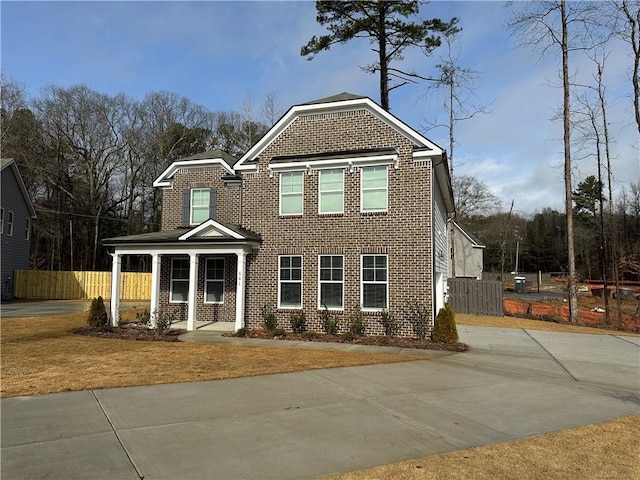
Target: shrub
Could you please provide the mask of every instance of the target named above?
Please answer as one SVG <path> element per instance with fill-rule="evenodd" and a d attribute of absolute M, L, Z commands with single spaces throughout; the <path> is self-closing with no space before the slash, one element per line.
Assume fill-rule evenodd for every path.
<path fill-rule="evenodd" d="M 262 326 L 266 332 L 270 333 L 278 327 L 277 322 L 275 315 L 272 310 L 265 306 L 262 309 Z"/>
<path fill-rule="evenodd" d="M 321 314 L 323 325 L 324 330 L 326 335 L 336 335 L 338 331 L 338 320 L 333 317 L 329 312 L 327 306 L 323 304 L 323 310 Z"/>
<path fill-rule="evenodd" d="M 357 339 L 358 337 L 359 336 L 350 331 L 346 332 L 342 335 L 342 337 L 343 339 L 347 341 L 352 341 Z"/>
<path fill-rule="evenodd" d="M 363 313 L 359 310 L 351 317 L 349 327 L 349 333 L 350 333 L 356 336 L 364 336 L 366 329 L 366 320 Z"/>
<path fill-rule="evenodd" d="M 395 318 L 389 311 L 385 309 L 381 313 L 381 319 L 378 321 L 382 324 L 385 331 L 385 335 L 389 337 L 394 337 L 398 335 L 400 328 L 399 324 Z"/>
<path fill-rule="evenodd" d="M 88 318 L 87 321 L 88 325 L 92 327 L 106 330 L 110 328 L 106 310 L 103 299 L 100 295 L 99 297 L 92 300 L 88 314 Z"/>
<path fill-rule="evenodd" d="M 290 323 L 293 333 L 300 333 L 304 332 L 306 319 L 304 312 L 299 313 L 301 314 L 292 313 L 290 317 Z"/>
<path fill-rule="evenodd" d="M 247 337 L 247 336 L 249 332 L 247 328 L 243 327 L 242 327 L 235 332 L 235 336 L 238 337 Z"/>
<path fill-rule="evenodd" d="M 303 337 L 306 339 L 314 339 L 320 337 L 320 334 L 314 331 L 306 331 L 308 332 L 304 332 Z"/>
<path fill-rule="evenodd" d="M 162 334 L 166 334 L 169 330 L 172 324 L 176 322 L 176 315 L 177 311 L 171 312 L 161 311 L 156 313 L 156 320 L 155 329 L 158 333 Z"/>
<path fill-rule="evenodd" d="M 429 332 L 430 312 L 425 306 L 415 303 L 408 307 L 408 316 L 412 325 L 414 333 L 417 339 L 424 340 Z"/>
<path fill-rule="evenodd" d="M 269 335 L 272 337 L 284 337 L 286 336 L 286 332 L 283 328 L 279 328 L 277 327 L 270 331 L 269 330 Z"/>
<path fill-rule="evenodd" d="M 441 308 L 436 318 L 432 334 L 432 339 L 434 342 L 438 342 L 450 344 L 458 341 L 458 335 L 455 323 L 455 315 L 452 309 L 448 303 L 445 303 L 444 308 Z"/>
<path fill-rule="evenodd" d="M 140 312 L 136 312 L 136 323 L 141 324 L 143 324 L 150 328 L 151 327 L 150 320 L 150 313 L 146 308 L 144 311 Z"/>

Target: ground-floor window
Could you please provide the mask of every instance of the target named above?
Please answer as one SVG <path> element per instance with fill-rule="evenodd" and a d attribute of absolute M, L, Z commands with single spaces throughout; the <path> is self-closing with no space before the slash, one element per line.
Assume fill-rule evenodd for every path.
<path fill-rule="evenodd" d="M 189 283 L 189 258 L 173 258 L 171 265 L 170 292 L 170 302 L 175 303 L 182 303 L 188 301 Z"/>
<path fill-rule="evenodd" d="M 387 259 L 387 255 L 363 255 L 361 262 L 361 300 L 363 310 L 379 310 L 386 309 L 388 304 L 388 288 Z"/>
<path fill-rule="evenodd" d="M 205 296 L 205 303 L 223 303 L 224 287 L 224 258 L 207 258 L 206 263 Z"/>
<path fill-rule="evenodd" d="M 302 256 L 279 256 L 279 308 L 302 308 Z"/>
<path fill-rule="evenodd" d="M 319 307 L 322 308 L 326 307 L 330 309 L 343 309 L 344 276 L 343 272 L 344 266 L 343 256 L 339 255 L 330 256 L 328 255 L 323 255 L 319 257 Z"/>

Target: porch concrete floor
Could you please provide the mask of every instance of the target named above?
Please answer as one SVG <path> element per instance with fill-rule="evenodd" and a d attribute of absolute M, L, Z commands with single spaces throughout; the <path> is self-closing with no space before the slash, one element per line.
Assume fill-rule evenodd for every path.
<path fill-rule="evenodd" d="M 233 332 L 235 329 L 235 322 L 215 322 L 195 321 L 195 329 L 199 331 L 226 332 Z M 182 321 L 171 324 L 171 329 L 180 329 L 187 330 L 187 321 Z"/>

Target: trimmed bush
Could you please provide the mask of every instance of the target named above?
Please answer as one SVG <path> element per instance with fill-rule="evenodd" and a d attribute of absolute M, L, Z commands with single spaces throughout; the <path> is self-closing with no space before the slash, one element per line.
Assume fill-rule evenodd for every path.
<path fill-rule="evenodd" d="M 349 327 L 349 333 L 355 336 L 364 336 L 366 329 L 366 320 L 363 313 L 359 310 L 351 317 Z"/>
<path fill-rule="evenodd" d="M 324 330 L 326 335 L 337 335 L 338 331 L 338 320 L 331 315 L 328 310 L 327 306 L 323 304 L 324 309 L 321 314 L 323 325 Z"/>
<path fill-rule="evenodd" d="M 99 297 L 92 300 L 88 314 L 87 322 L 89 326 L 96 328 L 103 329 L 107 329 L 110 327 L 106 310 L 103 299 L 100 295 Z"/>
<path fill-rule="evenodd" d="M 304 332 L 306 319 L 304 312 L 299 313 L 301 314 L 292 313 L 290 317 L 290 323 L 293 333 L 300 333 Z"/>
<path fill-rule="evenodd" d="M 444 308 L 441 308 L 437 315 L 432 333 L 432 341 L 449 344 L 456 343 L 459 339 L 455 322 L 455 315 L 452 308 L 446 302 Z"/>
<path fill-rule="evenodd" d="M 395 316 L 385 309 L 381 313 L 381 317 L 379 321 L 382 325 L 385 331 L 385 335 L 388 337 L 394 337 L 398 335 L 400 330 L 400 325 L 395 318 Z"/>
<path fill-rule="evenodd" d="M 262 316 L 263 320 L 262 322 L 262 326 L 266 332 L 270 333 L 274 331 L 278 327 L 277 322 L 275 315 L 272 310 L 270 310 L 266 305 L 262 309 Z"/>

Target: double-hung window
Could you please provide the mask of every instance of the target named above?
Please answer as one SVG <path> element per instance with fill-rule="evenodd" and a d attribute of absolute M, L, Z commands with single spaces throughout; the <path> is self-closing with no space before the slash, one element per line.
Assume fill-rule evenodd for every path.
<path fill-rule="evenodd" d="M 361 298 L 363 310 L 381 310 L 387 308 L 388 300 L 388 268 L 386 255 L 362 255 L 362 265 L 361 280 L 362 284 L 361 291 L 362 298 Z"/>
<path fill-rule="evenodd" d="M 170 291 L 170 302 L 175 303 L 183 303 L 188 301 L 189 283 L 189 273 L 190 263 L 188 258 L 173 258 L 171 266 Z"/>
<path fill-rule="evenodd" d="M 209 219 L 210 213 L 210 197 L 211 193 L 209 188 L 191 189 L 190 214 L 190 224 L 194 225 L 198 225 Z"/>
<path fill-rule="evenodd" d="M 284 172 L 280 174 L 280 215 L 301 215 L 303 212 L 303 172 Z"/>
<path fill-rule="evenodd" d="M 25 233 L 25 238 L 26 240 L 30 240 L 31 230 L 31 220 L 30 218 L 26 218 L 26 223 L 25 228 L 26 226 Z"/>
<path fill-rule="evenodd" d="M 279 308 L 302 308 L 302 256 L 279 256 Z"/>
<path fill-rule="evenodd" d="M 224 258 L 209 258 L 206 260 L 205 303 L 223 303 L 224 289 Z"/>
<path fill-rule="evenodd" d="M 331 169 L 329 170 L 319 170 L 319 214 L 343 213 L 344 183 L 344 169 Z"/>
<path fill-rule="evenodd" d="M 329 309 L 343 309 L 344 273 L 343 256 L 339 255 L 331 256 L 327 255 L 319 256 L 319 307 L 324 309 L 325 305 Z"/>
<path fill-rule="evenodd" d="M 380 166 L 375 166 L 363 167 L 361 171 L 361 212 L 383 212 L 387 211 L 387 203 L 388 191 L 387 180 L 388 168 L 385 164 Z"/>

